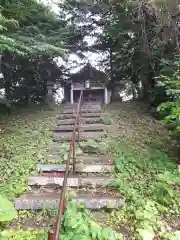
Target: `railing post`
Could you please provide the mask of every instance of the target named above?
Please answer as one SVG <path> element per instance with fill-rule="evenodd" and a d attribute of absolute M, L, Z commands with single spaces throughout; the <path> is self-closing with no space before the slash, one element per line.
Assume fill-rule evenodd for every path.
<path fill-rule="evenodd" d="M 83 92 L 82 90 L 81 97 L 80 106 L 78 118 L 78 144 L 80 141 L 80 132 L 79 134 L 80 126 L 80 119 L 81 115 L 80 117 L 82 105 L 83 97 Z"/>
<path fill-rule="evenodd" d="M 80 123 L 80 114 L 79 112 L 77 125 L 78 131 L 78 144 L 80 140 L 80 136 L 79 132 L 80 126 L 79 127 Z"/>
<path fill-rule="evenodd" d="M 48 240 L 54 240 L 54 233 L 48 232 Z"/>
<path fill-rule="evenodd" d="M 73 174 L 75 171 L 75 140 L 74 138 L 73 145 Z M 75 137 L 76 139 L 76 136 Z"/>

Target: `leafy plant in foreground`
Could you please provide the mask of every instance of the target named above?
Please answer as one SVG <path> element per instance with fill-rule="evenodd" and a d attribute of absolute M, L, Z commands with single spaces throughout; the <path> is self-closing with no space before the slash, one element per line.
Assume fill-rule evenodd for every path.
<path fill-rule="evenodd" d="M 15 208 L 14 207 L 13 203 L 11 203 L 8 199 L 1 195 L 0 196 L 0 224 L 3 223 L 12 221 L 13 219 L 17 217 L 17 212 Z"/>
<path fill-rule="evenodd" d="M 90 213 L 82 206 L 81 205 L 77 206 L 69 202 L 67 208 L 66 212 L 64 213 L 63 222 L 63 226 L 62 239 L 65 240 L 116 240 L 120 240 L 122 239 L 122 235 L 115 232 L 111 229 L 102 227 L 93 221 L 89 216 Z"/>
<path fill-rule="evenodd" d="M 111 188 L 117 188 L 126 200 L 127 204 L 114 215 L 113 221 L 117 222 L 116 219 L 120 219 L 118 223 L 128 222 L 129 226 L 131 226 L 131 230 L 135 239 L 153 240 L 156 232 L 158 232 L 160 236 L 164 237 L 164 227 L 161 218 L 162 214 L 166 214 L 179 215 L 180 206 L 178 200 L 180 196 L 178 191 L 173 188 L 175 184 L 179 185 L 179 179 L 178 172 L 175 166 L 165 154 L 161 152 L 154 152 L 150 156 L 141 154 L 137 155 L 132 152 L 121 152 L 115 161 L 116 173 L 116 178 L 110 185 Z M 122 151 L 120 148 L 118 152 Z"/>

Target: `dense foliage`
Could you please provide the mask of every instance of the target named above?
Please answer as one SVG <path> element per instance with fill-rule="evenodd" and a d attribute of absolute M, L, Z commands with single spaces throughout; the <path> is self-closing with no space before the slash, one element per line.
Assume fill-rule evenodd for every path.
<path fill-rule="evenodd" d="M 164 118 L 162 121 L 162 123 L 166 124 L 170 130 L 172 130 L 179 138 L 180 124 L 180 82 L 179 77 L 180 79 L 179 72 L 179 67 L 177 66 L 173 73 L 169 76 L 165 75 L 166 76 L 163 75 L 159 77 L 159 86 L 164 87 L 165 89 L 165 91 L 168 97 L 168 101 L 164 102 L 159 105 L 157 109 L 160 115 Z M 178 63 L 174 64 L 177 65 L 177 64 Z"/>
<path fill-rule="evenodd" d="M 176 122 L 175 126 L 178 131 L 179 125 L 178 121 L 179 117 L 179 65 L 178 59 L 179 55 L 179 17 L 178 2 L 174 1 L 163 0 L 161 1 L 156 0 L 152 1 L 142 1 L 137 2 L 129 1 L 115 1 L 113 5 L 108 13 L 105 28 L 107 32 L 107 36 L 111 38 L 115 43 L 112 48 L 112 62 L 115 76 L 110 80 L 117 79 L 117 76 L 121 76 L 121 78 L 129 79 L 133 84 L 133 94 L 135 98 L 140 98 L 149 102 L 151 107 L 157 108 L 159 106 L 158 110 L 165 119 L 164 123 Z"/>
<path fill-rule="evenodd" d="M 24 0 L 20 1 L 4 1 L 0 9 L 0 29 L 1 33 L 0 38 L 1 66 L 1 70 L 3 74 L 3 78 L 0 83 L 0 88 L 4 89 L 6 99 L 0 95 L 1 106 L 5 104 L 8 108 L 10 103 L 16 103 L 27 104 L 31 102 L 42 102 L 44 99 L 47 92 L 46 84 L 48 80 L 55 81 L 59 79 L 61 74 L 61 70 L 57 66 L 53 59 L 55 57 L 63 54 L 65 47 L 65 37 L 67 30 L 63 21 L 58 18 L 58 17 L 49 6 L 35 0 L 28 1 Z"/>
<path fill-rule="evenodd" d="M 11 52 L 15 52 L 21 54 L 29 53 L 35 55 L 44 53 L 47 54 L 61 54 L 62 52 L 63 41 L 61 35 L 62 37 L 64 27 L 65 27 L 62 21 L 59 21 L 56 15 L 49 6 L 45 6 L 42 2 L 38 2 L 35 0 L 26 1 L 28 0 L 14 1 L 7 1 L 2 2 L 1 9 L 1 22 L 0 20 L 1 25 L 0 32 L 1 30 L 0 51 L 2 52 L 6 51 Z"/>
<path fill-rule="evenodd" d="M 61 70 L 57 66 L 55 62 L 48 56 L 39 56 L 31 58 L 24 57 L 19 55 L 14 55 L 7 53 L 2 56 L 2 70 L 4 77 L 3 81 L 3 85 L 5 89 L 6 98 L 10 101 L 15 104 L 22 104 L 26 105 L 31 102 L 43 102 L 47 93 L 47 89 L 46 85 L 48 81 L 55 82 L 59 79 L 61 74 Z"/>

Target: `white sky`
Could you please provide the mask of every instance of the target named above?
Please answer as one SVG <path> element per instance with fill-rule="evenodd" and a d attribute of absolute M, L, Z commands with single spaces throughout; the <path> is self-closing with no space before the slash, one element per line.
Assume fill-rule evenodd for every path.
<path fill-rule="evenodd" d="M 42 2 L 47 5 L 49 5 L 56 14 L 60 13 L 59 12 L 59 9 L 57 5 L 58 3 L 62 3 L 64 1 L 62 0 L 63 1 L 57 0 L 38 0 L 36 1 Z"/>
<path fill-rule="evenodd" d="M 82 67 L 87 64 L 88 60 L 92 66 L 99 70 L 103 71 L 105 70 L 101 64 L 98 63 L 101 61 L 106 57 L 108 53 L 104 52 L 106 53 L 99 52 L 97 53 L 87 52 L 83 54 L 86 56 L 86 59 L 83 59 L 83 60 L 80 58 L 75 54 L 70 54 L 68 57 L 67 62 L 66 62 L 60 57 L 56 58 L 56 61 L 59 66 L 61 66 L 62 65 L 71 67 L 70 73 L 75 73 L 79 71 Z"/>

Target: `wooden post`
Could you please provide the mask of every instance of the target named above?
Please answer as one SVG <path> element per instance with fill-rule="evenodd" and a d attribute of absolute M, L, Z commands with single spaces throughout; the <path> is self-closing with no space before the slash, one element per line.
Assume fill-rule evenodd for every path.
<path fill-rule="evenodd" d="M 107 86 L 104 90 L 104 104 L 108 104 L 108 95 Z"/>
<path fill-rule="evenodd" d="M 71 82 L 71 104 L 75 103 L 74 102 L 73 89 L 73 84 Z"/>
<path fill-rule="evenodd" d="M 75 140 L 73 143 L 73 173 L 75 173 Z M 76 135 L 76 132 L 75 133 Z M 76 136 L 75 137 L 76 139 Z"/>

